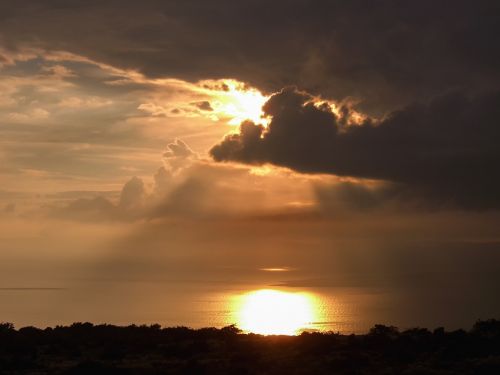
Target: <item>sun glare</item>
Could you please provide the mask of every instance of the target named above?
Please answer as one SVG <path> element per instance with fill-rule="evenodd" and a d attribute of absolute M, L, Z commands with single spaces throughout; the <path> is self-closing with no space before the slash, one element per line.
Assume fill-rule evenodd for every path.
<path fill-rule="evenodd" d="M 229 118 L 228 124 L 232 125 L 238 125 L 243 121 L 247 120 L 266 125 L 268 121 L 263 115 L 262 107 L 268 98 L 255 88 L 251 88 L 242 83 L 235 80 L 226 80 L 216 81 L 223 83 L 216 86 L 216 90 L 211 93 L 214 97 L 211 103 L 215 113 L 220 116 Z"/>
<path fill-rule="evenodd" d="M 304 293 L 292 293 L 275 290 L 265 289 L 248 293 L 243 296 L 238 309 L 238 324 L 239 328 L 246 332 L 268 335 L 278 334 L 281 335 L 294 335 L 300 333 L 303 329 L 307 329 L 316 319 L 315 303 L 312 297 Z"/>

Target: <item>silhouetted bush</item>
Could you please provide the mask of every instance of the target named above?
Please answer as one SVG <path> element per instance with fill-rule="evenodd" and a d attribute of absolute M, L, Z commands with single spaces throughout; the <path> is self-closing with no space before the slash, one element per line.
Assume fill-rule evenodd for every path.
<path fill-rule="evenodd" d="M 415 328 L 401 331 L 392 326 L 376 325 L 365 335 L 342 335 L 338 333 L 305 332 L 298 336 L 262 336 L 254 334 L 242 334 L 237 327 L 192 329 L 185 327 L 162 328 L 158 325 L 120 327 L 109 325 L 94 325 L 90 323 L 75 323 L 68 327 L 59 326 L 42 330 L 34 327 L 26 327 L 16 330 L 11 323 L 0 323 L 0 375 L 37 374 L 73 375 L 84 374 L 100 375 L 127 374 L 133 375 L 174 374 L 318 374 L 403 374 L 407 375 L 430 374 L 500 374 L 500 322 L 496 320 L 477 321 L 470 331 L 459 330 L 448 332 L 441 328 L 430 331 L 424 328 Z"/>

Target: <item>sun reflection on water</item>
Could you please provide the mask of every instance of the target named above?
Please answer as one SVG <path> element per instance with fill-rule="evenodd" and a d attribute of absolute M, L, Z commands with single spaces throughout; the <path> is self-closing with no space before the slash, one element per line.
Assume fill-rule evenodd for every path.
<path fill-rule="evenodd" d="M 237 326 L 245 332 L 250 332 L 259 334 L 270 335 L 276 334 L 283 335 L 295 335 L 305 330 L 312 329 L 314 322 L 318 321 L 320 310 L 318 302 L 314 296 L 308 293 L 299 292 L 293 293 L 270 289 L 261 289 L 244 294 L 239 297 L 236 302 L 234 308 L 236 312 Z"/>

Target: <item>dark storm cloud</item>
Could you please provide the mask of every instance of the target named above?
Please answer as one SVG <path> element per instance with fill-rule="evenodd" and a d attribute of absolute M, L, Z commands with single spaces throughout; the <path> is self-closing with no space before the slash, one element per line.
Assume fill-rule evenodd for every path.
<path fill-rule="evenodd" d="M 21 0 L 14 2 L 3 2 L 0 6 L 0 40 L 5 47 L 14 49 L 24 45 L 69 51 L 120 67 L 139 69 L 149 76 L 169 76 L 192 80 L 207 78 L 234 77 L 272 92 L 290 84 L 296 84 L 311 92 L 320 93 L 337 99 L 352 96 L 362 99 L 364 108 L 378 114 L 426 96 L 440 94 L 449 89 L 475 91 L 499 87 L 500 50 L 498 46 L 500 2 L 491 0 L 442 2 L 382 0 L 324 1 L 284 0 L 271 2 L 262 0 L 168 1 L 48 1 Z"/>
<path fill-rule="evenodd" d="M 498 166 L 500 162 L 500 92 L 470 97 L 455 93 L 439 97 L 426 104 L 416 104 L 391 113 L 380 121 L 367 120 L 362 124 L 341 128 L 337 116 L 326 106 L 313 105 L 310 95 L 288 87 L 272 97 L 263 107 L 266 114 L 273 118 L 267 128 L 248 122 L 242 124 L 239 134 L 228 135 L 221 143 L 212 148 L 211 155 L 218 161 L 236 161 L 252 164 L 270 163 L 307 173 L 329 173 L 338 175 L 389 181 L 441 202 L 455 203 L 463 207 L 474 208 L 500 207 Z"/>

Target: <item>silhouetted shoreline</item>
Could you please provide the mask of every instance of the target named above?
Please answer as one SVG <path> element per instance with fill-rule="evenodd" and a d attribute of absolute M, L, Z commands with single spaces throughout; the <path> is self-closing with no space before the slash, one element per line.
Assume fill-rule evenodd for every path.
<path fill-rule="evenodd" d="M 16 329 L 9 323 L 0 323 L 0 374 L 225 374 L 500 374 L 500 320 L 477 321 L 470 330 L 445 331 L 442 327 L 432 330 L 417 328 L 401 331 L 392 326 L 376 325 L 365 335 L 346 335 L 330 332 L 305 332 L 297 336 L 264 336 L 252 334 L 243 334 L 235 327 L 191 329 L 186 327 L 163 328 L 159 325 L 122 327 L 110 325 L 94 325 L 90 323 L 75 323 L 70 326 L 40 329 L 32 327 Z"/>

